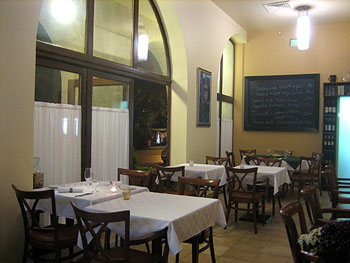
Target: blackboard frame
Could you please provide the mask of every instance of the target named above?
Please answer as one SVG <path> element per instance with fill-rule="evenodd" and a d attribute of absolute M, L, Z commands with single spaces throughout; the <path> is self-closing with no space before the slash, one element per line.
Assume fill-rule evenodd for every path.
<path fill-rule="evenodd" d="M 245 79 L 244 114 L 244 130 L 251 131 L 269 131 L 302 132 L 310 132 L 317 133 L 319 130 L 319 113 L 320 79 L 320 74 L 300 74 L 296 75 L 284 75 L 262 76 L 246 76 Z M 312 85 L 312 88 L 314 92 L 312 99 L 314 105 L 312 109 L 312 124 L 303 126 L 267 125 L 264 124 L 260 125 L 254 124 L 252 118 L 252 106 L 250 102 L 252 101 L 252 96 L 254 96 L 254 90 L 253 83 L 256 83 L 258 81 L 264 82 L 269 81 L 274 81 L 277 83 L 280 81 L 288 81 L 293 84 L 294 83 L 301 80 L 309 80 Z"/>

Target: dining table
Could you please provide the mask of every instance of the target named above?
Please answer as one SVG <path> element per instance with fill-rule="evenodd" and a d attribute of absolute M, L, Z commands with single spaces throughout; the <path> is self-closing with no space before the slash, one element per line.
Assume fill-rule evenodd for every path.
<path fill-rule="evenodd" d="M 287 167 L 275 167 L 265 166 L 245 165 L 242 164 L 237 166 L 234 168 L 245 169 L 258 167 L 257 174 L 257 179 L 265 177 L 269 178 L 269 186 L 273 187 L 273 194 L 275 195 L 279 193 L 279 187 L 283 185 L 285 183 L 290 184 L 290 180 L 288 172 L 286 168 Z M 249 184 L 250 182 L 249 181 L 245 181 L 245 183 Z M 249 180 L 248 178 L 245 180 Z"/>
<path fill-rule="evenodd" d="M 86 182 L 80 182 L 58 185 L 52 185 L 47 188 L 43 188 L 37 189 L 38 191 L 50 188 L 55 189 L 56 212 L 57 216 L 66 218 L 71 219 L 75 218 L 74 212 L 70 203 L 71 201 L 79 208 L 84 208 L 96 204 L 108 201 L 114 199 L 122 198 L 123 194 L 123 189 L 129 189 L 131 195 L 143 192 L 147 192 L 150 190 L 146 187 L 143 187 L 123 184 L 119 185 L 112 185 L 107 182 L 101 182 L 95 181 L 90 184 Z M 49 200 L 40 200 L 37 206 L 38 209 L 43 211 L 51 213 L 51 204 Z"/>
<path fill-rule="evenodd" d="M 167 241 L 169 246 L 169 250 L 174 257 L 181 249 L 181 242 L 200 233 L 202 231 L 217 224 L 224 228 L 226 227 L 226 220 L 223 208 L 221 202 L 217 199 L 179 195 L 151 192 L 141 192 L 131 196 L 129 201 L 121 198 L 111 200 L 86 207 L 86 210 L 92 212 L 113 212 L 126 210 L 130 210 L 130 239 L 138 238 L 153 232 L 159 231 L 167 228 Z M 124 236 L 123 227 L 120 223 L 113 223 L 108 226 L 111 231 L 116 233 L 122 237 Z"/>
<path fill-rule="evenodd" d="M 172 167 L 185 166 L 185 177 L 199 177 L 203 179 L 218 179 L 220 180 L 219 187 L 223 186 L 223 185 L 227 184 L 227 177 L 225 167 L 224 165 L 201 164 L 198 163 L 188 164 L 190 163 L 188 163 L 177 164 L 179 165 L 169 166 Z M 177 177 L 175 173 L 172 179 L 172 180 L 177 181 Z"/>
<path fill-rule="evenodd" d="M 273 155 L 253 155 L 253 157 L 273 158 L 282 158 L 282 160 L 281 167 L 285 167 L 288 171 L 294 171 L 298 169 L 299 169 L 300 161 L 300 157 L 298 156 L 291 156 L 277 155 L 271 156 Z M 302 164 L 302 169 L 308 169 L 308 165 L 306 161 L 303 161 Z M 244 158 L 242 158 L 241 164 L 246 165 L 248 165 L 247 164 L 245 160 L 245 155 Z"/>

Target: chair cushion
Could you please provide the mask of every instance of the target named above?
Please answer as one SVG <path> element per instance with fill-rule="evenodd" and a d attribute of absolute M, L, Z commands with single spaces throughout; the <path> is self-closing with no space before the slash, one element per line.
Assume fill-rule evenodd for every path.
<path fill-rule="evenodd" d="M 74 226 L 68 225 L 58 225 L 57 230 L 58 228 L 58 237 L 59 247 L 63 248 L 68 247 L 74 246 L 76 244 L 77 240 L 78 232 L 78 228 Z M 52 231 L 48 230 L 48 228 L 53 228 L 50 226 L 48 226 L 43 229 L 47 229 L 48 231 L 45 232 L 33 231 L 30 233 L 29 238 L 31 244 L 36 247 L 40 247 L 47 248 L 51 245 L 54 246 L 54 233 L 52 229 Z"/>
<path fill-rule="evenodd" d="M 243 202 L 247 203 L 248 202 L 252 202 L 253 198 L 253 196 L 251 192 L 233 192 L 232 194 L 232 198 L 233 200 L 237 200 L 237 202 Z M 256 192 L 255 195 L 255 200 L 258 200 L 263 198 L 264 196 L 265 198 L 265 193 L 263 192 Z"/>
<path fill-rule="evenodd" d="M 134 249 L 129 249 L 129 262 L 132 263 L 141 263 L 154 262 L 160 262 L 162 257 L 159 255 L 155 255 Z M 123 252 L 123 250 L 119 247 L 113 247 L 113 248 L 103 251 L 105 252 L 107 256 L 109 256 L 113 258 L 124 257 Z M 89 261 L 92 263 L 105 262 L 105 260 L 101 257 Z"/>

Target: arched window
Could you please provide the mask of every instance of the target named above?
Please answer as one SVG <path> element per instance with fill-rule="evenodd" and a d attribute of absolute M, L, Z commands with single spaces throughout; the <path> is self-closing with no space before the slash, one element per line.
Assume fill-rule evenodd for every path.
<path fill-rule="evenodd" d="M 40 16 L 37 37 L 37 54 L 34 129 L 34 156 L 41 157 L 41 165 L 49 179 L 44 184 L 61 183 L 75 181 L 82 176 L 85 167 L 92 167 L 100 179 L 115 180 L 116 167 L 128 168 L 132 161 L 134 106 L 134 89 L 146 82 L 149 89 L 161 89 L 167 95 L 171 80 L 171 72 L 169 60 L 169 51 L 163 26 L 155 3 L 151 0 L 44 0 Z M 158 124 L 167 130 L 169 120 L 167 116 L 164 124 Z M 166 108 L 166 116 L 170 114 Z"/>

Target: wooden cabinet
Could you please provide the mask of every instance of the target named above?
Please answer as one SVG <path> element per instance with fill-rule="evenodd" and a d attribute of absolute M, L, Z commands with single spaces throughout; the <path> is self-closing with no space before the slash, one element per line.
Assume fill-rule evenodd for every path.
<path fill-rule="evenodd" d="M 324 90 L 323 121 L 323 137 L 322 144 L 323 142 L 322 151 L 324 154 L 324 165 L 329 164 L 333 164 L 336 168 L 336 159 L 337 139 L 338 105 L 338 98 L 342 96 L 350 96 L 350 82 L 334 82 L 332 83 L 324 83 L 323 86 Z"/>

